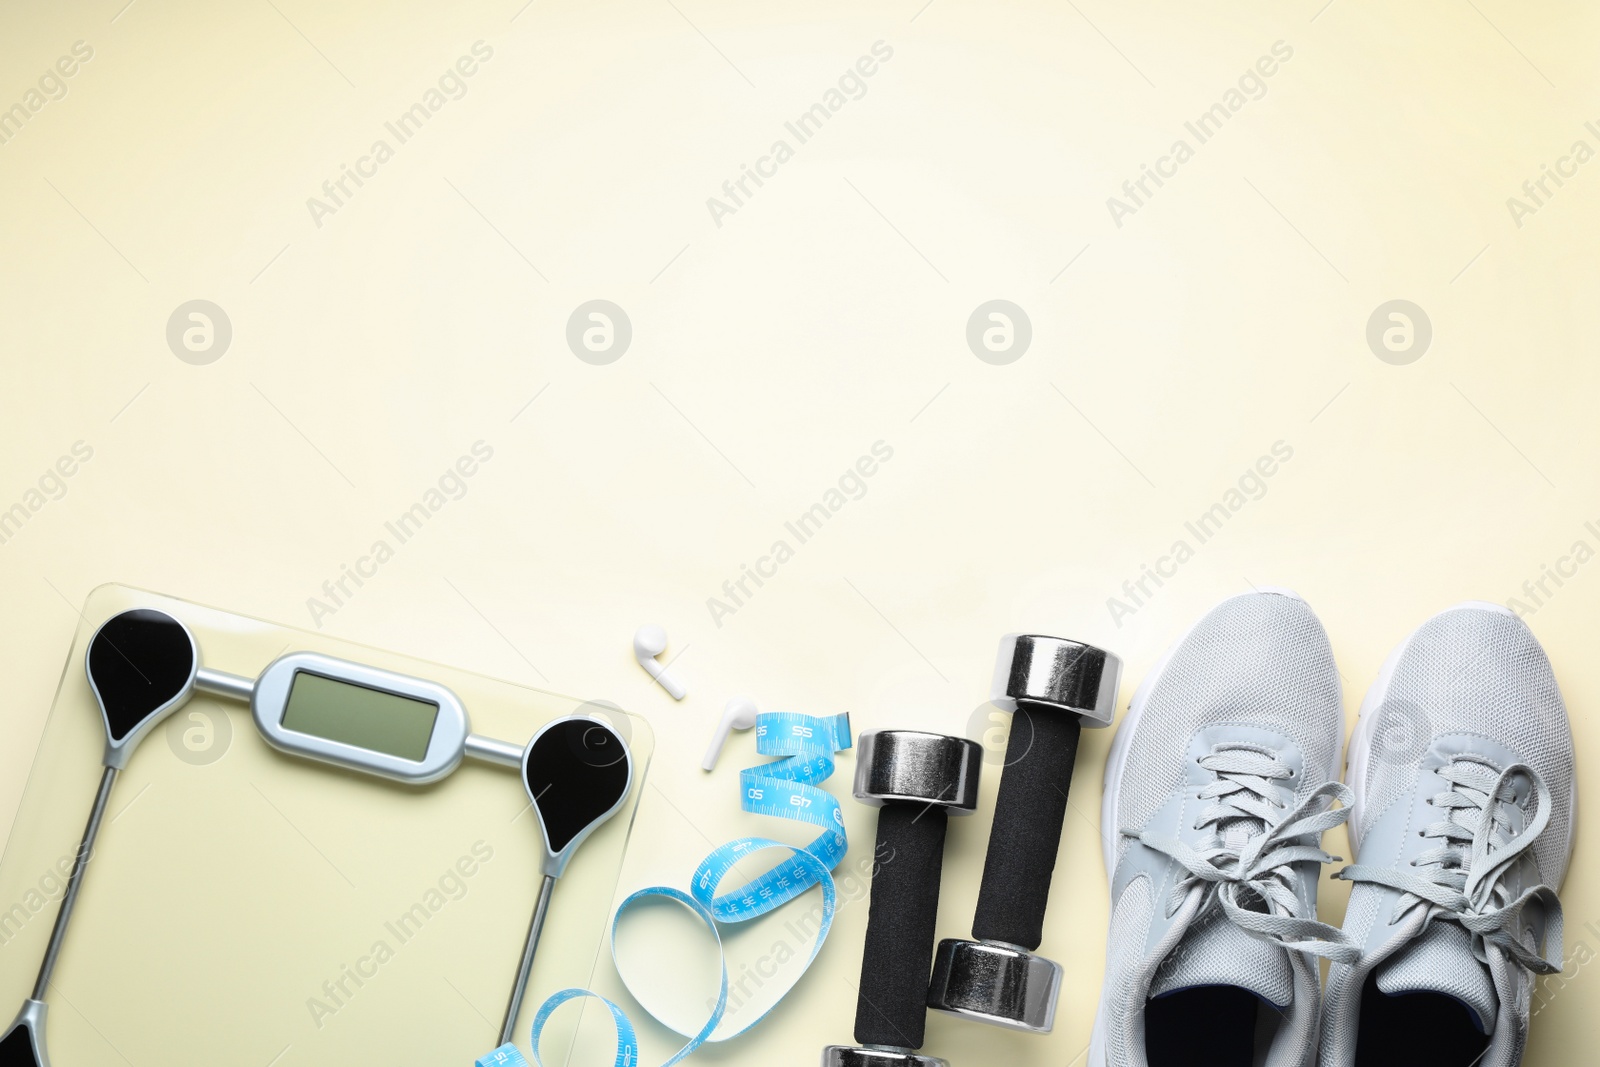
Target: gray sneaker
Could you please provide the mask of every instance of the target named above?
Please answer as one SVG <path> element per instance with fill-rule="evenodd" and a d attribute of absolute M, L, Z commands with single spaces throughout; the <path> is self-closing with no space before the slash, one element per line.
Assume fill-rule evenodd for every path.
<path fill-rule="evenodd" d="M 1338 875 L 1354 883 L 1343 929 L 1362 950 L 1360 961 L 1331 968 L 1323 1024 L 1322 1067 L 1379 1067 L 1425 1063 L 1435 1067 L 1513 1067 L 1520 1064 L 1528 1030 L 1534 975 L 1561 969 L 1562 912 L 1554 891 L 1566 875 L 1573 839 L 1575 800 L 1574 749 L 1566 710 L 1548 659 L 1527 626 L 1500 605 L 1469 602 L 1424 622 L 1389 658 L 1364 703 L 1348 754 L 1347 781 L 1355 795 L 1349 834 L 1357 861 Z"/>
<path fill-rule="evenodd" d="M 1348 815 L 1328 806 L 1349 793 L 1336 779 L 1343 729 L 1340 682 L 1326 634 L 1310 608 L 1292 592 L 1274 591 L 1235 596 L 1213 609 L 1174 646 L 1136 693 L 1113 742 L 1106 770 L 1101 823 L 1112 905 L 1105 978 L 1088 1060 L 1090 1067 L 1305 1067 L 1315 1062 L 1319 975 L 1316 956 L 1353 960 L 1356 952 L 1340 931 L 1315 921 L 1319 865 L 1334 860 L 1319 849 L 1320 836 Z"/>

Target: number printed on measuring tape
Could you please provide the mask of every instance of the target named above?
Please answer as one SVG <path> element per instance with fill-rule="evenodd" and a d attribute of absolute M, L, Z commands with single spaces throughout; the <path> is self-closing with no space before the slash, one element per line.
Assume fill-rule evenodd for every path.
<path fill-rule="evenodd" d="M 842 860 L 848 846 L 838 799 L 817 786 L 835 770 L 834 754 L 851 746 L 848 715 L 820 718 L 793 713 L 767 713 L 758 717 L 756 742 L 758 754 L 786 758 L 740 771 L 745 811 L 804 822 L 820 827 L 821 833 L 803 849 L 830 871 Z M 709 896 L 717 884 L 749 851 L 730 844 L 712 852 L 701 864 L 692 880 L 696 895 L 720 922 L 741 922 L 780 907 L 816 884 L 815 867 L 800 860 L 781 864 L 742 887 L 719 897 Z"/>

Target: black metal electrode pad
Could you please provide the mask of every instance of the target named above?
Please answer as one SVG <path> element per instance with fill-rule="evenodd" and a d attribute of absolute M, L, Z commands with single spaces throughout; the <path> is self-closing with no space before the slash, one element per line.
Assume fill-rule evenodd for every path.
<path fill-rule="evenodd" d="M 546 832 L 551 853 L 561 853 L 581 832 L 614 807 L 628 789 L 630 770 L 626 746 L 611 728 L 594 719 L 576 718 L 553 724 L 536 739 L 523 767 L 527 789 Z"/>
<path fill-rule="evenodd" d="M 0 1067 L 41 1067 L 37 1058 L 33 1052 L 30 1029 L 25 1026 L 13 1030 L 0 1044 Z"/>
<path fill-rule="evenodd" d="M 112 741 L 120 741 L 183 692 L 195 670 L 197 652 L 193 641 L 178 620 L 163 612 L 137 608 L 117 615 L 106 621 L 93 638 L 87 654 L 87 670 L 105 717 L 107 730 Z"/>

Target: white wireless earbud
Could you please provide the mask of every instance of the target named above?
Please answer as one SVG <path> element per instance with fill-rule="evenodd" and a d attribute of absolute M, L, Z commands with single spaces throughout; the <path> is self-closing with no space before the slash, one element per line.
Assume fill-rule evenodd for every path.
<path fill-rule="evenodd" d="M 635 655 L 642 668 L 663 687 L 674 700 L 683 700 L 687 692 L 655 658 L 666 650 L 667 637 L 662 627 L 651 624 L 640 626 L 634 635 L 633 646 Z"/>
<path fill-rule="evenodd" d="M 736 696 L 727 703 L 721 720 L 703 760 L 702 766 L 705 771 L 713 770 L 731 729 L 748 730 L 756 725 L 758 710 L 753 700 L 747 697 Z"/>

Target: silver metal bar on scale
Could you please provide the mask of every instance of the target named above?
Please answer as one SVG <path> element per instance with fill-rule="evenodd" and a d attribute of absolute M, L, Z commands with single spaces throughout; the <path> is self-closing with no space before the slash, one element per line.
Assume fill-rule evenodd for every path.
<path fill-rule="evenodd" d="M 112 786 L 118 774 L 117 768 L 105 767 L 99 787 L 54 925 L 32 994 L 31 1000 L 43 1000 L 60 952 L 66 931 L 107 805 Z"/>
<path fill-rule="evenodd" d="M 469 758 L 514 769 L 520 769 L 525 747 L 475 734 L 469 734 L 464 743 L 464 755 Z"/>
<path fill-rule="evenodd" d="M 542 931 L 556 879 L 551 875 L 545 875 L 535 907 L 516 980 L 514 984 L 500 1036 L 501 1045 L 513 1041 L 513 1032 L 519 1015 L 531 972 L 531 968 Z"/>
<path fill-rule="evenodd" d="M 255 679 L 236 675 L 203 667 L 197 669 L 195 677 L 195 688 L 200 691 L 249 703 L 252 698 L 256 683 Z"/>

